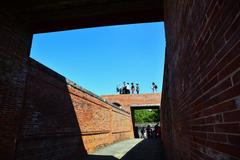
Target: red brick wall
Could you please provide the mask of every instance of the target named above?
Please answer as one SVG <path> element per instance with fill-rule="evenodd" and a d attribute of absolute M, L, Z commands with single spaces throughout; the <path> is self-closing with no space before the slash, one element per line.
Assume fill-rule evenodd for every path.
<path fill-rule="evenodd" d="M 112 103 L 118 103 L 122 105 L 125 110 L 130 111 L 130 106 L 133 105 L 137 105 L 154 104 L 160 104 L 161 96 L 159 93 L 155 93 L 153 94 L 124 94 L 110 95 L 106 95 L 100 96 L 103 98 L 107 100 Z"/>
<path fill-rule="evenodd" d="M 115 108 L 113 108 L 112 117 L 112 137 L 114 142 L 118 141 L 120 139 L 128 139 L 130 134 L 132 139 L 133 137 L 133 132 L 131 115 L 126 112 L 119 112 L 119 110 Z M 128 131 L 131 130 L 131 133 Z"/>
<path fill-rule="evenodd" d="M 85 156 L 86 153 L 93 151 L 98 147 L 115 142 L 120 140 L 132 138 L 133 136 L 130 113 L 119 109 L 115 108 L 92 93 L 76 85 L 72 82 L 68 81 L 63 77 L 35 61 L 31 60 L 27 77 L 26 94 L 24 108 L 24 117 L 22 122 L 21 133 L 17 145 L 17 159 L 78 159 Z"/>
<path fill-rule="evenodd" d="M 26 76 L 27 64 L 30 45 L 31 47 L 32 34 L 26 31 L 24 21 L 18 21 L 15 17 L 8 14 L 5 14 L 0 11 L 0 61 L 0 159 L 3 160 L 13 159 L 15 151 L 15 145 L 17 140 L 17 136 L 19 131 L 19 124 L 21 117 L 21 113 L 23 105 L 24 89 L 25 88 Z"/>
<path fill-rule="evenodd" d="M 212 160 L 221 159 L 240 159 L 240 82 L 240 1 L 234 0 L 203 0 L 199 1 L 165 0 L 165 23 L 167 43 L 166 52 L 166 62 L 165 66 L 163 96 L 161 107 L 161 116 L 163 139 L 167 158 L 179 160 L 182 159 L 187 160 L 191 159 L 196 160 L 204 160 L 208 159 Z"/>

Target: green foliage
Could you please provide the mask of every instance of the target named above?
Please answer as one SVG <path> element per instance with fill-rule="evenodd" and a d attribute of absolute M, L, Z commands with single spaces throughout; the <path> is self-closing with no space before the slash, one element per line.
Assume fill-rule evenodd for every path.
<path fill-rule="evenodd" d="M 134 114 L 135 122 L 138 123 L 153 122 L 158 122 L 160 121 L 160 117 L 159 113 L 157 109 L 147 110 L 149 109 L 142 109 L 140 110 L 135 110 Z"/>

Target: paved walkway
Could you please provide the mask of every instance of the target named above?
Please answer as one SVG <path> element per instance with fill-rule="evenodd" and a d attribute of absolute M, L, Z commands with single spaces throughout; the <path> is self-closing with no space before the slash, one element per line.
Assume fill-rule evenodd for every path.
<path fill-rule="evenodd" d="M 162 148 L 161 143 L 159 139 L 145 139 L 147 140 L 139 139 L 130 139 L 132 140 L 128 140 L 116 143 L 98 150 L 88 156 L 88 160 L 165 160 L 163 159 Z"/>

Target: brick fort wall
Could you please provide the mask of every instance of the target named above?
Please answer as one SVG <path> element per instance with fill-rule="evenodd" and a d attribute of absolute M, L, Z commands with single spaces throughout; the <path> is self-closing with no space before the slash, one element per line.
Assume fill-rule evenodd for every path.
<path fill-rule="evenodd" d="M 24 101 L 24 94 L 28 62 L 29 50 L 31 45 L 32 39 L 32 35 L 26 28 L 26 24 L 23 22 L 16 19 L 14 15 L 4 13 L 0 11 L 0 35 L 1 39 L 0 48 L 0 159 L 13 159 L 15 154 L 15 148 L 18 135 L 21 118 L 22 114 L 22 110 Z"/>
<path fill-rule="evenodd" d="M 130 113 L 115 107 L 94 94 L 78 86 L 60 75 L 37 62 L 31 59 L 28 69 L 26 88 L 26 95 L 24 104 L 23 117 L 21 125 L 21 130 L 17 144 L 16 151 L 16 159 L 76 159 L 84 157 L 88 152 L 92 152 L 97 148 L 118 141 L 126 139 L 133 138 L 132 126 Z"/>
<path fill-rule="evenodd" d="M 199 1 L 165 0 L 165 18 L 166 40 L 167 44 L 166 49 L 166 58 L 162 101 L 161 108 L 161 116 L 163 139 L 167 159 L 172 160 L 195 160 L 240 159 L 240 92 L 240 1 L 234 0 L 203 0 Z"/>
<path fill-rule="evenodd" d="M 150 93 L 148 94 L 125 94 L 107 95 L 102 95 L 101 97 L 107 100 L 112 103 L 117 103 L 121 105 L 123 109 L 130 112 L 130 106 L 133 105 L 139 105 L 158 104 L 160 105 L 161 97 L 162 96 L 158 93 Z"/>

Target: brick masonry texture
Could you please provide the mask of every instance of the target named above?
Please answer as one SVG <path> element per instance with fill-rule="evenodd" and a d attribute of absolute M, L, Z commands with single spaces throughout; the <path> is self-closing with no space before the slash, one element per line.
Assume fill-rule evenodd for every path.
<path fill-rule="evenodd" d="M 145 17 L 144 15 L 153 9 L 153 15 L 162 12 L 151 7 L 144 10 L 145 5 L 141 5 L 143 9 L 136 13 L 127 12 L 116 13 L 127 17 L 133 15 L 130 19 L 124 19 L 112 16 L 111 12 L 106 12 L 101 20 L 98 15 L 102 14 L 103 8 L 98 9 L 97 15 L 92 13 L 92 8 L 82 5 L 79 10 L 72 0 L 72 7 L 58 7 L 50 4 L 46 9 L 37 1 L 31 4 L 24 0 L 14 5 L 10 1 L 6 7 L 5 2 L 0 5 L 0 35 L 1 39 L 0 48 L 0 160 L 27 159 L 39 159 L 43 160 L 50 159 L 78 159 L 88 152 L 93 150 L 97 147 L 123 139 L 132 137 L 130 118 L 130 113 L 120 110 L 91 93 L 77 86 L 43 66 L 30 60 L 29 55 L 32 40 L 33 28 L 37 31 L 50 31 L 71 28 L 102 25 L 111 24 L 142 22 L 139 18 L 143 16 L 144 21 L 151 21 L 151 14 Z M 161 118 L 162 136 L 167 160 L 240 160 L 240 154 L 240 78 L 240 0 L 165 0 L 164 9 L 164 17 L 166 33 L 166 56 L 164 76 L 163 93 L 161 103 Z M 87 8 L 86 12 L 91 18 L 85 17 L 71 21 L 67 13 L 75 7 L 77 18 L 82 11 L 81 7 Z M 124 2 L 121 8 L 127 8 Z M 53 14 L 58 23 L 52 19 Z M 129 11 L 136 8 L 131 6 Z M 67 3 L 58 3 L 62 6 Z M 99 6 L 97 1 L 95 7 Z"/>
<path fill-rule="evenodd" d="M 24 29 L 25 27 L 23 22 L 20 22 L 8 14 L 3 14 L 0 10 L 0 35 L 1 39 L 0 48 L 0 159 L 4 160 L 7 159 L 13 159 L 15 150 L 16 141 L 19 130 L 21 116 L 21 112 L 23 107 L 24 95 L 24 91 L 25 87 L 29 49 L 31 45 L 32 35 Z"/>
<path fill-rule="evenodd" d="M 58 74 L 37 62 L 31 59 L 28 69 L 26 88 L 26 94 L 23 114 L 24 114 L 21 125 L 21 129 L 18 140 L 16 149 L 16 155 L 17 159 L 74 159 L 83 158 L 88 152 L 92 152 L 97 148 L 118 141 L 126 139 L 133 138 L 132 126 L 130 113 L 116 108 L 90 92 L 79 87 Z"/>
<path fill-rule="evenodd" d="M 129 108 L 133 105 L 140 105 L 155 104 L 153 105 L 159 104 L 160 106 L 161 95 L 158 93 L 151 93 L 149 94 L 124 94 L 110 95 L 106 95 L 100 96 L 103 98 L 107 100 L 112 103 L 116 103 L 120 104 L 123 108 L 125 110 L 130 112 L 131 109 Z"/>
<path fill-rule="evenodd" d="M 202 1 L 192 0 L 185 1 L 177 0 L 165 0 L 165 17 L 166 41 L 167 45 L 166 50 L 166 59 L 164 75 L 164 83 L 161 107 L 162 136 L 167 159 L 172 160 L 218 160 L 222 159 L 227 160 L 240 159 L 240 82 L 240 1 L 234 0 L 200 0 Z"/>

